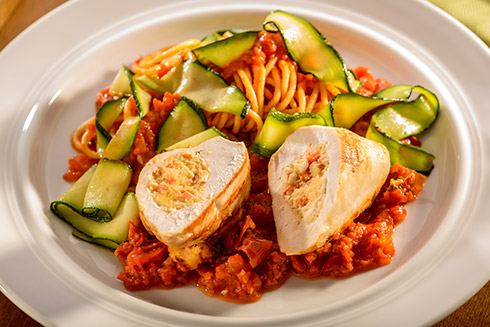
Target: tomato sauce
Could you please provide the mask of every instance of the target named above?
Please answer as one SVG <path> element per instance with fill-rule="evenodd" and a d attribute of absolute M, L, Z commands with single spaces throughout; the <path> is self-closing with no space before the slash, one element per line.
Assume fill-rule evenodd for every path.
<path fill-rule="evenodd" d="M 423 187 L 426 177 L 395 163 L 387 179 L 374 203 L 343 231 L 334 235 L 325 245 L 315 251 L 301 255 L 288 256 L 280 252 L 277 242 L 271 204 L 271 198 L 267 190 L 267 160 L 251 155 L 252 177 L 251 193 L 244 206 L 243 211 L 228 219 L 216 234 L 206 242 L 213 250 L 213 256 L 211 260 L 201 263 L 195 270 L 191 270 L 170 258 L 167 247 L 145 231 L 143 227 L 131 225 L 128 240 L 120 245 L 115 254 L 122 260 L 124 268 L 118 277 L 128 290 L 140 290 L 154 287 L 173 288 L 192 284 L 208 295 L 232 302 L 245 303 L 257 301 L 264 293 L 279 288 L 293 275 L 307 279 L 326 278 L 345 278 L 357 273 L 389 264 L 395 252 L 392 235 L 395 227 L 406 218 L 406 211 L 402 205 L 415 199 Z"/>
<path fill-rule="evenodd" d="M 84 154 L 80 154 L 69 158 L 68 162 L 69 168 L 62 177 L 68 182 L 74 182 L 80 178 L 88 169 L 98 162 L 98 159 L 94 159 Z"/>

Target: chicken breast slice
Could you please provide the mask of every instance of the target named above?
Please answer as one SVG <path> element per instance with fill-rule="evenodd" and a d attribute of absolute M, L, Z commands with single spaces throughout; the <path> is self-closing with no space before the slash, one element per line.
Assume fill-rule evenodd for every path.
<path fill-rule="evenodd" d="M 178 149 L 160 154 L 151 159 L 141 171 L 136 189 L 136 196 L 139 207 L 141 221 L 147 230 L 168 246 L 177 248 L 195 244 L 206 239 L 214 233 L 220 226 L 248 196 L 250 188 L 250 163 L 247 149 L 242 142 L 233 142 L 221 137 L 215 137 L 194 148 Z"/>
<path fill-rule="evenodd" d="M 342 230 L 349 224 L 363 211 L 371 205 L 387 177 L 390 169 L 390 160 L 388 151 L 383 145 L 360 136 L 346 129 L 321 126 L 309 126 L 298 129 L 287 138 L 282 146 L 270 159 L 268 177 L 278 241 L 281 251 L 289 255 L 308 253 L 322 246 L 335 233 Z"/>

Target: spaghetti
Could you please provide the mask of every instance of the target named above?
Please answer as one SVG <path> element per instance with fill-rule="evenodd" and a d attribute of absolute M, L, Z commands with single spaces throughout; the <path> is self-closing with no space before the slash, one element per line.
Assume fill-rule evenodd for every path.
<path fill-rule="evenodd" d="M 231 84 L 235 85 L 243 92 L 250 103 L 250 109 L 244 119 L 227 112 L 221 112 L 213 113 L 205 112 L 209 126 L 213 126 L 225 132 L 234 140 L 238 134 L 252 143 L 258 131 L 262 128 L 264 121 L 271 107 L 288 114 L 307 112 L 315 113 L 328 104 L 331 98 L 340 92 L 338 88 L 331 84 L 321 81 L 310 75 L 299 73 L 296 63 L 287 56 L 282 39 L 275 33 L 262 31 L 251 49 L 246 52 L 242 57 L 223 68 L 212 67 L 219 73 Z M 179 65 L 183 60 L 194 59 L 192 50 L 201 45 L 201 40 L 191 39 L 169 47 L 163 48 L 137 60 L 132 66 L 132 71 L 137 75 L 148 75 L 160 78 Z M 79 126 L 72 135 L 72 144 L 74 148 L 92 158 L 100 158 L 101 154 L 96 151 L 96 143 L 95 120 L 91 118 Z M 97 105 L 98 109 L 104 102 L 114 97 L 106 92 L 99 96 Z M 234 35 L 230 32 L 225 32 L 222 37 L 229 37 Z M 127 116 L 128 109 L 126 107 L 123 114 Z M 154 94 L 156 99 L 159 95 Z M 128 101 L 127 106 L 132 104 Z"/>

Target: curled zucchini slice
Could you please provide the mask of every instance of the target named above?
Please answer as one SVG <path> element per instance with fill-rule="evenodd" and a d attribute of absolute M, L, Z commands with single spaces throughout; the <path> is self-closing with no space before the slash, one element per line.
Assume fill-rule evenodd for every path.
<path fill-rule="evenodd" d="M 174 68 L 160 79 L 157 79 L 153 77 L 137 78 L 140 83 L 151 89 L 160 93 L 175 93 L 188 98 L 194 102 L 200 107 L 205 110 L 212 113 L 217 112 L 228 112 L 244 118 L 246 117 L 251 104 L 246 97 L 238 87 L 229 84 L 215 71 L 196 60 L 188 60 L 183 62 L 178 66 Z"/>
<path fill-rule="evenodd" d="M 112 220 L 113 217 L 130 183 L 132 172 L 130 165 L 122 161 L 105 159 L 104 158 L 99 161 L 85 192 L 81 212 L 84 216 L 94 220 L 103 222 Z"/>
<path fill-rule="evenodd" d="M 388 106 L 377 111 L 373 116 L 373 123 L 377 128 L 396 140 L 400 140 L 409 136 L 419 134 L 429 127 L 436 120 L 439 110 L 439 102 L 434 93 L 420 86 L 404 86 L 408 99 L 413 92 L 419 92 L 418 97 L 412 101 L 398 101 Z M 379 94 L 374 95 L 379 97 Z"/>
<path fill-rule="evenodd" d="M 329 126 L 351 128 L 363 115 L 376 108 L 384 106 L 376 111 L 371 119 L 366 137 L 377 141 L 385 145 L 389 150 L 392 163 L 396 162 L 424 174 L 429 174 L 432 169 L 435 156 L 417 147 L 399 141 L 413 135 L 418 135 L 432 125 L 438 116 L 439 108 L 439 102 L 434 93 L 420 86 L 396 85 L 385 89 L 369 97 L 364 96 L 354 93 L 341 93 L 334 97 L 327 106 L 321 109 L 318 114 L 323 117 Z M 408 99 L 416 92 L 420 94 L 413 100 Z"/>
<path fill-rule="evenodd" d="M 156 150 L 158 154 L 172 145 L 187 138 L 208 129 L 207 119 L 204 115 L 203 110 L 192 101 L 186 97 L 183 96 L 172 111 L 169 116 L 162 125 L 157 135 Z"/>
<path fill-rule="evenodd" d="M 394 125 L 387 120 L 387 122 L 393 128 L 402 129 L 401 126 L 394 127 L 398 120 L 394 118 L 395 112 L 400 115 L 405 116 L 403 125 L 420 125 L 422 130 L 428 127 L 436 119 L 439 108 L 439 104 L 436 96 L 428 90 L 420 86 L 400 85 L 394 85 L 368 97 L 353 93 L 341 93 L 335 96 L 326 107 L 319 112 L 325 118 L 332 121 L 335 126 L 339 127 L 350 128 L 366 113 L 383 105 L 392 104 L 390 107 L 394 112 L 390 111 Z M 418 98 L 412 101 L 408 100 L 414 91 L 420 93 Z M 413 127 L 407 127 L 407 129 L 413 129 Z"/>
<path fill-rule="evenodd" d="M 380 130 L 378 126 L 375 125 L 375 122 L 371 121 L 366 137 L 385 145 L 390 154 L 390 160 L 392 165 L 396 162 L 403 166 L 414 170 L 425 175 L 429 175 L 434 166 L 435 156 L 418 147 L 403 143 L 390 137 L 390 136 Z"/>
<path fill-rule="evenodd" d="M 210 42 L 203 46 L 194 49 L 193 52 L 199 60 L 205 63 L 207 60 L 219 67 L 225 67 L 233 61 L 239 58 L 248 50 L 253 46 L 257 38 L 258 32 L 254 31 L 248 31 L 244 32 L 238 33 L 230 37 L 212 42 Z"/>
<path fill-rule="evenodd" d="M 439 102 L 435 94 L 420 86 L 415 86 L 410 88 L 407 87 L 406 91 L 409 97 L 412 91 L 416 91 L 420 93 L 415 100 L 405 102 L 401 101 L 381 109 L 376 112 L 371 119 L 366 137 L 377 141 L 385 145 L 390 153 L 390 157 L 392 164 L 396 162 L 408 168 L 413 169 L 425 175 L 429 175 L 434 165 L 435 156 L 418 147 L 400 142 L 400 140 L 413 135 L 418 135 L 432 125 L 436 119 L 439 111 Z"/>
<path fill-rule="evenodd" d="M 114 123 L 123 110 L 125 105 L 126 105 L 127 97 L 123 97 L 116 100 L 110 100 L 104 103 L 99 109 L 96 114 L 95 124 L 96 128 L 97 138 L 97 149 L 99 154 L 102 154 L 105 150 L 112 137 L 108 130 Z"/>
<path fill-rule="evenodd" d="M 107 222 L 112 220 L 116 212 L 119 207 L 129 185 L 132 173 L 131 167 L 126 162 L 105 159 L 101 159 L 98 164 L 94 165 L 86 172 L 57 200 L 52 202 L 50 207 L 54 214 L 70 223 L 70 212 L 80 215 L 87 219 L 99 222 Z"/>
<path fill-rule="evenodd" d="M 82 215 L 79 210 L 75 210 L 61 202 L 52 203 L 52 210 L 56 215 L 70 224 L 73 228 L 72 234 L 76 237 L 88 242 L 101 245 L 114 251 L 119 244 L 127 239 L 129 228 L 129 222 L 136 224 L 139 222 L 139 213 L 136 199 L 134 193 L 128 191 L 124 196 L 118 209 L 115 214 L 113 219 L 109 222 L 97 222 Z"/>
<path fill-rule="evenodd" d="M 320 80 L 330 83 L 345 91 L 354 91 L 358 85 L 354 77 L 349 78 L 344 62 L 340 55 L 332 45 L 311 23 L 304 19 L 277 9 L 266 17 L 264 24 L 264 30 L 271 32 L 280 32 L 282 38 L 289 56 L 293 60 L 297 63 L 299 70 L 304 73 L 310 73 Z M 351 87 L 350 82 L 354 84 Z"/>
<path fill-rule="evenodd" d="M 116 96 L 133 96 L 137 106 L 139 113 L 140 117 L 144 117 L 148 113 L 151 99 L 151 95 L 143 89 L 143 87 L 139 84 L 135 78 L 135 74 L 127 67 L 123 65 L 118 72 L 115 77 L 109 89 L 109 94 Z"/>
<path fill-rule="evenodd" d="M 59 199 L 51 203 L 50 206 L 51 211 L 57 216 L 64 220 L 68 221 L 71 225 L 71 223 L 68 218 L 69 218 L 65 213 L 70 210 L 76 213 L 80 214 L 82 209 L 84 205 L 84 198 L 89 184 L 94 174 L 97 165 L 94 165 L 86 171 Z"/>
<path fill-rule="evenodd" d="M 96 244 L 101 245 L 110 249 L 115 250 L 119 244 L 127 239 L 129 228 L 129 222 L 133 222 L 133 224 L 139 224 L 139 212 L 137 203 L 134 192 L 126 192 L 113 218 L 110 222 L 97 222 L 81 216 L 72 217 L 71 221 L 74 228 L 72 234 L 77 237 L 85 241 Z"/>
<path fill-rule="evenodd" d="M 324 119 L 319 115 L 311 113 L 297 113 L 292 115 L 279 112 L 274 108 L 272 108 L 265 119 L 263 126 L 251 147 L 250 151 L 260 156 L 270 157 L 283 143 L 287 136 L 299 128 L 304 126 L 317 125 L 326 125 Z"/>

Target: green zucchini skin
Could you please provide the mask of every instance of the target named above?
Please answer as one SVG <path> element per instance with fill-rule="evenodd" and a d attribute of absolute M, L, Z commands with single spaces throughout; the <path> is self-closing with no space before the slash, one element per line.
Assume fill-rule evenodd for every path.
<path fill-rule="evenodd" d="M 135 101 L 138 111 L 140 118 L 144 117 L 149 112 L 150 104 L 152 97 L 149 93 L 144 90 L 143 87 L 138 84 L 134 79 L 134 74 L 128 68 L 124 66 L 126 75 L 128 79 L 132 95 Z"/>
<path fill-rule="evenodd" d="M 282 113 L 273 108 L 272 108 L 265 119 L 264 124 L 257 137 L 250 149 L 250 151 L 260 156 L 270 157 L 283 143 L 287 136 L 296 130 L 301 127 L 313 125 L 326 125 L 325 120 L 319 115 L 311 113 L 298 113 L 291 115 Z"/>
<path fill-rule="evenodd" d="M 85 216 L 97 221 L 111 221 L 130 183 L 132 172 L 131 166 L 123 161 L 106 159 L 102 158 L 99 162 L 89 183 L 84 198 L 81 213 Z"/>
<path fill-rule="evenodd" d="M 258 31 L 245 31 L 247 32 L 238 33 L 228 38 L 220 40 L 216 40 L 193 50 L 194 55 L 202 62 L 206 64 L 206 61 L 209 61 L 215 65 L 222 68 L 226 66 L 235 60 L 240 58 L 243 54 L 253 46 L 258 36 Z"/>
<path fill-rule="evenodd" d="M 174 93 L 184 96 L 191 100 L 204 110 L 211 113 L 218 112 L 228 112 L 244 118 L 246 117 L 250 106 L 248 99 L 238 87 L 228 84 L 224 78 L 212 69 L 196 60 L 186 60 L 165 75 L 160 80 L 153 77 L 136 77 L 137 81 L 156 92 L 163 93 L 167 92 Z"/>
<path fill-rule="evenodd" d="M 366 138 L 372 139 L 385 145 L 389 151 L 392 164 L 396 162 L 406 167 L 414 170 L 425 175 L 429 175 L 434 166 L 435 156 L 424 150 L 419 147 L 414 146 L 400 142 L 401 139 L 422 133 L 436 121 L 440 109 L 440 105 L 436 95 L 430 91 L 420 86 L 400 86 L 397 91 L 402 91 L 406 94 L 408 99 L 414 90 L 420 93 L 416 99 L 411 101 L 400 101 L 389 106 L 382 108 L 375 113 L 371 119 Z M 381 94 L 390 94 L 393 90 L 388 90 Z"/>
<path fill-rule="evenodd" d="M 114 160 L 121 160 L 125 157 L 130 154 L 136 135 L 140 125 L 141 119 L 139 116 L 130 116 L 125 119 L 120 126 L 115 134 L 107 145 L 103 155 L 104 158 Z"/>
<path fill-rule="evenodd" d="M 115 251 L 119 245 L 119 244 L 113 241 L 107 239 L 93 238 L 82 232 L 74 228 L 72 230 L 72 235 L 76 238 L 86 242 L 101 246 L 102 247 L 108 249 L 112 251 Z"/>
<path fill-rule="evenodd" d="M 99 109 L 96 114 L 95 122 L 97 137 L 97 148 L 99 153 L 103 153 L 112 138 L 111 134 L 107 131 L 114 123 L 123 110 L 125 105 L 127 101 L 127 97 L 122 97 L 115 100 L 110 100 L 104 103 Z"/>
<path fill-rule="evenodd" d="M 109 89 L 109 95 L 121 97 L 124 96 L 129 96 L 132 94 L 128 76 L 132 76 L 134 75 L 131 70 L 127 67 L 123 65 L 118 71 L 116 75 L 113 80 Z"/>
<path fill-rule="evenodd" d="M 391 164 L 398 163 L 405 167 L 412 169 L 424 175 L 429 175 L 434 167 L 435 156 L 419 147 L 406 144 L 392 138 L 388 135 L 382 132 L 378 126 L 376 126 L 374 122 L 371 122 L 367 132 L 366 138 L 376 141 L 386 146 L 390 154 L 390 158 Z"/>
<path fill-rule="evenodd" d="M 345 91 L 352 91 L 356 86 L 350 85 L 346 67 L 341 56 L 335 48 L 327 40 L 311 23 L 304 19 L 280 10 L 277 10 L 270 13 L 266 18 L 264 22 L 264 30 L 271 32 L 279 32 L 284 42 L 288 54 L 291 59 L 297 63 L 300 72 L 313 74 L 318 79 L 332 84 Z M 351 76 L 352 82 L 356 81 Z"/>
<path fill-rule="evenodd" d="M 396 85 L 385 89 L 369 97 L 353 93 L 340 93 L 332 99 L 327 107 L 323 108 L 319 113 L 326 121 L 328 125 L 339 127 L 350 128 L 366 113 L 381 106 L 385 106 L 376 111 L 372 117 L 366 136 L 367 137 L 385 145 L 389 151 L 392 164 L 396 162 L 424 174 L 429 174 L 433 167 L 434 156 L 420 148 L 400 142 L 404 138 L 421 133 L 433 124 L 437 118 L 440 106 L 437 98 L 434 93 L 420 86 Z M 414 100 L 408 100 L 414 92 L 419 92 L 418 97 Z"/>
<path fill-rule="evenodd" d="M 203 131 L 208 128 L 207 120 L 201 108 L 192 101 L 183 95 L 180 100 L 162 125 L 157 135 L 156 150 L 158 154 L 172 145 L 187 138 Z"/>
<path fill-rule="evenodd" d="M 68 222 L 74 228 L 73 235 L 85 241 L 101 245 L 110 249 L 115 250 L 119 244 L 127 239 L 129 228 L 129 223 L 139 224 L 139 212 L 135 194 L 131 192 L 126 192 L 113 218 L 110 222 L 98 222 L 87 218 L 72 210 L 67 207 L 62 207 L 58 208 L 58 213 L 62 215 L 64 220 Z"/>
<path fill-rule="evenodd" d="M 86 191 L 91 180 L 95 172 L 97 165 L 97 163 L 91 167 L 69 188 L 58 200 L 54 201 L 50 204 L 50 208 L 53 213 L 57 216 L 64 220 L 66 220 L 62 214 L 58 210 L 60 206 L 65 206 L 76 212 L 80 213 L 84 205 L 84 200 Z"/>

